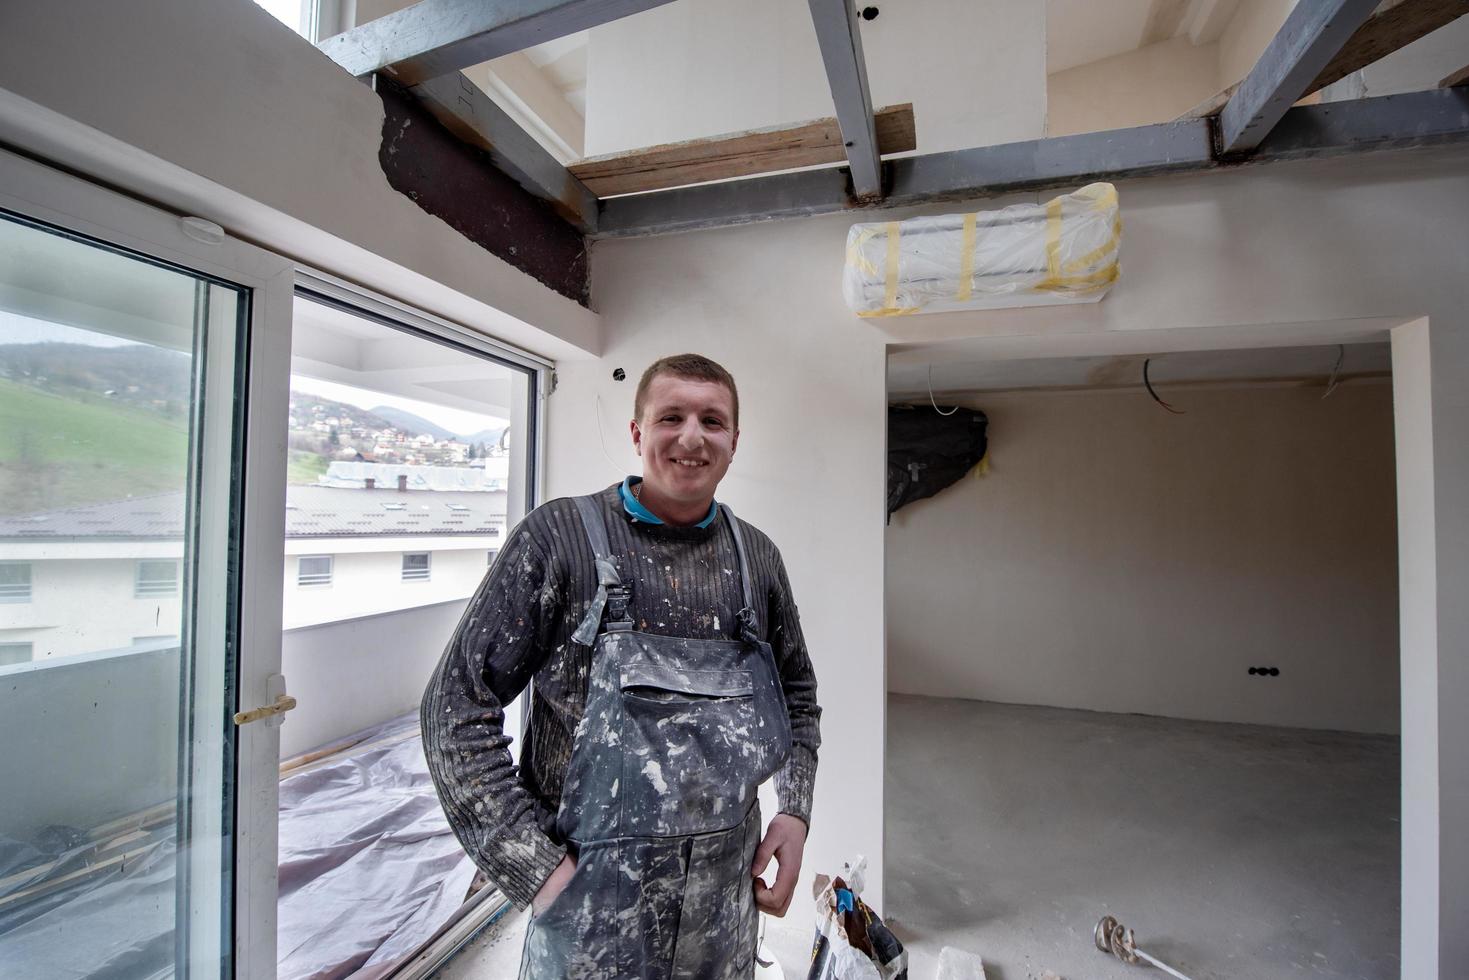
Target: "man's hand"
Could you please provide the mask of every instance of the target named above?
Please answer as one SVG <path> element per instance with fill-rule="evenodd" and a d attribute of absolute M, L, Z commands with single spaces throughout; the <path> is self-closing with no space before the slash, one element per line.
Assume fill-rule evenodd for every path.
<path fill-rule="evenodd" d="M 807 833 L 807 826 L 802 820 L 789 814 L 780 813 L 773 818 L 765 836 L 756 849 L 752 871 L 756 905 L 759 910 L 778 917 L 784 916 L 792 900 L 800 870 Z M 777 861 L 778 869 L 774 886 L 768 886 L 761 876 L 767 867 L 772 856 Z"/>
<path fill-rule="evenodd" d="M 576 862 L 568 853 L 548 877 L 532 900 L 531 906 L 533 915 L 540 915 L 567 886 L 575 872 Z"/>

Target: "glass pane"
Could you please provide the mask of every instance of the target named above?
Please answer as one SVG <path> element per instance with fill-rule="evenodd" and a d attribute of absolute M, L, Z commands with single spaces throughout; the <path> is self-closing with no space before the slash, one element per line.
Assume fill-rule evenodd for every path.
<path fill-rule="evenodd" d="M 429 676 L 493 554 L 525 507 L 533 375 L 465 349 L 303 296 L 297 298 L 294 316 L 285 553 L 283 671 L 299 705 L 282 724 L 278 976 L 292 980 L 365 970 L 384 974 L 455 918 L 469 915 L 487 895 L 439 809 L 418 736 L 417 708 Z M 311 577 L 324 571 L 332 585 L 323 588 Z"/>
<path fill-rule="evenodd" d="M 0 213 L 0 688 L 5 691 L 0 737 L 0 971 L 6 978 L 221 976 L 230 963 L 229 761 L 233 755 L 227 602 L 234 583 L 228 550 L 232 504 L 228 477 L 238 430 L 236 357 L 248 308 L 247 292 Z"/>

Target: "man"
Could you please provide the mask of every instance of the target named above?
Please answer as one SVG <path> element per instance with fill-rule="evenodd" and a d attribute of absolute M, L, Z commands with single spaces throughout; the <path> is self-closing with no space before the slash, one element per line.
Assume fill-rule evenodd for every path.
<path fill-rule="evenodd" d="M 471 601 L 423 697 L 424 750 L 450 825 L 481 868 L 517 906 L 533 906 L 521 967 L 521 978 L 732 978 L 752 975 L 756 908 L 782 916 L 792 900 L 808 827 L 819 737 L 815 681 L 780 553 L 766 536 L 715 502 L 715 491 L 733 459 L 739 436 L 739 404 L 734 378 L 710 359 L 688 353 L 655 361 L 638 383 L 630 432 L 644 472 L 590 497 L 558 499 L 538 508 L 517 526 Z M 531 684 L 530 724 L 517 771 L 509 754 L 501 707 Z M 755 786 L 773 773 L 780 809 L 762 838 Z M 760 879 L 773 856 L 779 867 L 773 886 Z"/>

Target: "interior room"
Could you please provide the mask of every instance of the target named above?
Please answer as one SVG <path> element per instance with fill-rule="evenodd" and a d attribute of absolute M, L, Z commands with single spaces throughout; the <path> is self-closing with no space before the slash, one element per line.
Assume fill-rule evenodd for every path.
<path fill-rule="evenodd" d="M 1390 349 L 1383 343 L 1041 360 L 966 361 L 964 353 L 893 368 L 888 384 L 911 422 L 890 428 L 890 453 L 903 451 L 909 426 L 984 426 L 984 462 L 930 498 L 901 504 L 887 530 L 889 904 L 923 913 L 898 923 L 911 933 L 914 968 L 930 937 L 961 929 L 998 964 L 1045 963 L 1063 975 L 1128 976 L 1124 963 L 1103 971 L 1073 939 L 1106 912 L 1149 922 L 1149 949 L 1188 975 L 1228 975 L 1245 950 L 1262 974 L 1306 963 L 1323 976 L 1388 975 L 1396 970 L 1399 830 L 1397 565 Z"/>
<path fill-rule="evenodd" d="M 1469 975 L 1469 713 L 1469 398 L 1469 2 L 1433 0 L 872 0 L 419 0 L 59 0 L 0 6 L 0 741 L 0 976 L 23 978 L 507 978 L 600 914 L 560 790 L 593 695 L 591 651 L 686 640 L 770 648 L 790 739 L 747 783 L 693 766 L 687 808 L 739 801 L 704 830 L 730 846 L 716 864 L 740 910 L 735 943 L 659 946 L 658 957 L 733 956 L 738 968 L 669 967 L 653 976 L 914 977 L 1454 978 Z M 634 628 L 590 537 L 582 564 L 548 560 L 568 498 L 594 494 L 634 532 L 717 548 L 732 581 L 737 529 L 771 583 L 765 604 L 729 585 L 695 636 Z M 712 386 L 714 410 L 641 416 L 644 372 L 678 353 L 698 353 L 728 375 L 662 374 L 648 381 Z M 756 695 L 755 680 L 692 681 L 669 666 L 653 699 L 631 679 L 603 688 L 693 711 Z M 937 465 L 898 438 L 911 421 L 965 421 L 961 449 Z M 646 453 L 644 424 L 684 425 L 713 456 Z M 693 892 L 630 886 L 615 899 L 697 914 Z M 550 567 L 492 641 L 483 610 Z M 434 726 L 422 709 L 453 680 L 474 708 Z M 748 888 L 734 835 L 780 854 Z M 639 764 L 630 773 L 661 794 L 669 769 Z M 444 751 L 428 732 L 449 728 L 471 744 Z M 675 520 L 660 493 L 694 485 Z M 658 576 L 617 554 L 613 572 Z"/>

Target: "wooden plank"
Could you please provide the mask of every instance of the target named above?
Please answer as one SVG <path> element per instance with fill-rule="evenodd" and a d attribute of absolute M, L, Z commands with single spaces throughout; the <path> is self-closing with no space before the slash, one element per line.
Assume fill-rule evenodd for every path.
<path fill-rule="evenodd" d="M 1438 87 L 1443 88 L 1451 88 L 1469 85 L 1469 64 L 1441 80 Z"/>
<path fill-rule="evenodd" d="M 586 159 L 569 167 L 571 173 L 599 197 L 664 189 L 711 181 L 845 161 L 846 152 L 836 117 L 829 117 L 811 122 L 688 141 Z M 880 154 L 887 155 L 917 149 L 912 104 L 905 104 L 878 109 L 874 116 Z"/>
<path fill-rule="evenodd" d="M 670 2 L 672 0 L 423 0 L 320 42 L 317 47 L 353 75 L 364 76 L 383 71 L 404 85 L 413 85 Z"/>
<path fill-rule="evenodd" d="M 1308 86 L 1372 14 L 1378 0 L 1313 0 L 1292 7 L 1285 21 L 1219 115 L 1220 148 L 1225 155 L 1240 155 L 1255 150 L 1297 100 L 1309 92 Z"/>
<path fill-rule="evenodd" d="M 1305 91 L 1311 93 L 1337 81 L 1469 13 L 1469 0 L 1401 0 L 1391 6 L 1380 9 L 1361 26 L 1320 72 Z"/>

